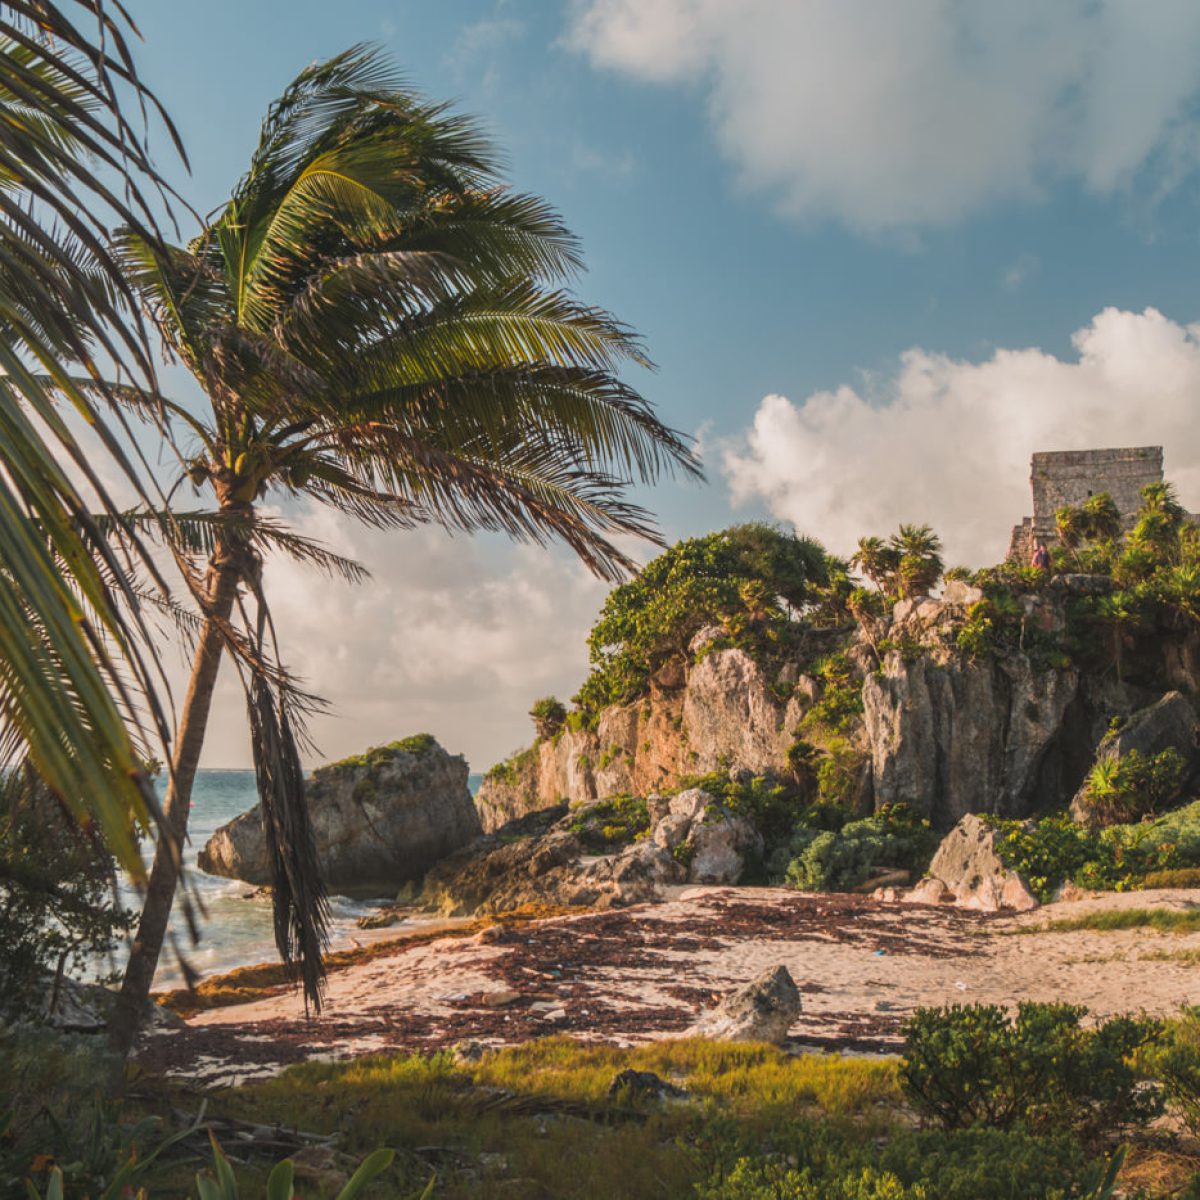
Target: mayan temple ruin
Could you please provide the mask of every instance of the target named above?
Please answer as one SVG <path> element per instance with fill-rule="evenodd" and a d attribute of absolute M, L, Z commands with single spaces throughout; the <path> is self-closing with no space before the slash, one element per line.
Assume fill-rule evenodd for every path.
<path fill-rule="evenodd" d="M 1044 452 L 1034 453 L 1031 463 L 1031 484 L 1033 496 L 1033 516 L 1027 516 L 1013 529 L 1008 555 L 1011 561 L 1027 563 L 1038 540 L 1050 545 L 1057 543 L 1056 511 L 1064 505 L 1079 506 L 1096 493 L 1109 492 L 1127 524 L 1131 525 L 1139 505 L 1141 489 L 1148 484 L 1163 482 L 1163 448 L 1159 446 L 1146 447 Z"/>

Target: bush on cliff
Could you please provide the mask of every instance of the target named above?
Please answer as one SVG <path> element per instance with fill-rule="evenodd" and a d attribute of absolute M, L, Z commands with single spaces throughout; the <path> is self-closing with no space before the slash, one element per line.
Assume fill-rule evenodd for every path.
<path fill-rule="evenodd" d="M 816 589 L 828 582 L 827 557 L 816 541 L 785 533 L 766 524 L 745 524 L 705 536 L 682 540 L 648 563 L 635 578 L 611 591 L 588 640 L 592 670 L 574 700 L 581 710 L 594 712 L 612 704 L 627 703 L 645 693 L 651 675 L 671 658 L 685 659 L 694 634 L 709 625 L 723 626 L 730 644 L 760 652 L 791 644 L 798 630 L 794 619 L 816 597 Z"/>

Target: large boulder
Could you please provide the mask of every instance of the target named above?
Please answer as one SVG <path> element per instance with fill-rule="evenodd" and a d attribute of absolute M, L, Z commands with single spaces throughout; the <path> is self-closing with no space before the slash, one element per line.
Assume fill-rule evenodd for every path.
<path fill-rule="evenodd" d="M 996 832 L 975 814 L 968 814 L 946 835 L 931 861 L 927 878 L 906 898 L 912 902 L 934 902 L 951 901 L 963 907 L 992 912 L 1001 910 L 1024 911 L 1037 907 L 1038 903 L 1027 883 L 1018 873 L 1007 867 L 996 850 Z"/>
<path fill-rule="evenodd" d="M 393 897 L 405 883 L 420 879 L 432 865 L 480 836 L 480 822 L 467 785 L 468 765 L 462 756 L 450 756 L 431 736 L 419 735 L 316 770 L 307 785 L 306 796 L 319 859 L 328 888 L 333 892 L 356 897 Z M 203 871 L 256 884 L 270 884 L 271 878 L 260 805 L 218 829 L 202 849 L 197 862 Z"/>
<path fill-rule="evenodd" d="M 531 906 L 606 908 L 663 899 L 663 887 L 686 882 L 687 871 L 670 852 L 648 839 L 637 840 L 603 855 L 589 855 L 579 834 L 580 810 L 568 811 L 564 804 L 538 813 L 528 814 L 483 837 L 439 863 L 426 875 L 419 899 L 422 906 L 448 916 L 503 913 Z"/>
<path fill-rule="evenodd" d="M 801 997 L 793 979 L 785 966 L 779 965 L 724 998 L 718 1006 L 706 1013 L 687 1032 L 687 1036 L 703 1037 L 727 1041 L 748 1041 L 780 1044 L 785 1043 L 789 1029 L 801 1012 Z"/>
<path fill-rule="evenodd" d="M 1096 752 L 1095 763 L 1118 760 L 1134 751 L 1147 759 L 1171 749 L 1180 754 L 1189 771 L 1193 768 L 1197 752 L 1197 716 L 1191 701 L 1179 692 L 1173 691 L 1165 694 L 1154 703 L 1130 715 L 1117 730 L 1105 736 Z M 1090 803 L 1088 781 L 1086 776 L 1071 803 L 1071 815 L 1078 821 L 1089 824 L 1098 824 L 1098 816 Z M 1187 772 L 1180 785 L 1186 782 Z"/>
<path fill-rule="evenodd" d="M 665 803 L 665 813 L 657 804 L 652 812 L 651 841 L 687 865 L 687 878 L 690 883 L 717 885 L 738 883 L 750 861 L 761 859 L 764 841 L 751 822 L 722 808 L 715 796 L 699 788 L 691 788 L 672 796 Z"/>

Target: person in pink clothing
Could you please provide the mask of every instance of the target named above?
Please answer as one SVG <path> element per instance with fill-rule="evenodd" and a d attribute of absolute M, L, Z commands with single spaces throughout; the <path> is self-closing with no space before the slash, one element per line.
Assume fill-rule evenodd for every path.
<path fill-rule="evenodd" d="M 1036 545 L 1031 557 L 1031 566 L 1038 569 L 1047 570 L 1050 568 L 1051 562 L 1049 553 L 1044 543 L 1039 541 Z"/>

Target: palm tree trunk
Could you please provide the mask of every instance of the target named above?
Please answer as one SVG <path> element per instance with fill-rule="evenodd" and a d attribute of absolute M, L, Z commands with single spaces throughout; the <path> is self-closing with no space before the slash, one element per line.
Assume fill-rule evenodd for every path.
<path fill-rule="evenodd" d="M 110 1026 L 110 1042 L 121 1055 L 128 1055 L 148 1007 L 151 987 L 162 948 L 180 871 L 182 849 L 186 835 L 192 790 L 201 754 L 224 645 L 222 626 L 229 621 L 237 591 L 240 571 L 232 557 L 218 552 L 210 565 L 205 617 L 195 652 L 190 680 L 181 714 L 172 765 L 172 776 L 163 807 L 165 828 L 160 832 L 137 930 Z"/>

